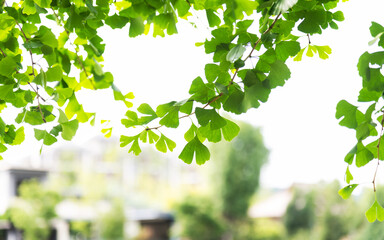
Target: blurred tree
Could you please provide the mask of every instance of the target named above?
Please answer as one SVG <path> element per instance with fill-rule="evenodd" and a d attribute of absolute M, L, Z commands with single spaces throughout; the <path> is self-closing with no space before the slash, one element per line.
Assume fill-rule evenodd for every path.
<path fill-rule="evenodd" d="M 242 123 L 239 135 L 229 144 L 224 144 L 219 150 L 227 153 L 221 159 L 217 159 L 216 163 L 217 167 L 222 167 L 222 171 L 220 193 L 222 204 L 222 211 L 225 218 L 230 221 L 243 219 L 247 217 L 247 211 L 252 197 L 255 193 L 259 185 L 260 172 L 262 165 L 267 162 L 268 154 L 268 149 L 265 147 L 260 129 L 254 127 L 248 124 Z"/>
<path fill-rule="evenodd" d="M 210 198 L 200 199 L 196 199 L 188 197 L 177 209 L 183 230 L 183 234 L 190 239 L 202 239 L 202 236 L 207 236 L 203 239 L 255 239 L 255 225 L 247 216 L 247 211 L 249 207 L 251 199 L 259 186 L 260 170 L 263 164 L 267 162 L 268 151 L 264 144 L 260 129 L 254 127 L 248 124 L 242 123 L 239 135 L 230 143 L 223 143 L 215 145 L 212 163 L 213 170 L 212 175 L 212 189 Z M 211 206 L 217 207 L 211 210 Z M 225 233 L 223 227 L 223 226 L 225 226 Z"/>
<path fill-rule="evenodd" d="M 286 227 L 288 235 L 292 235 L 296 234 L 300 230 L 309 230 L 313 227 L 316 215 L 315 214 L 315 206 L 314 199 L 315 197 L 313 193 L 314 192 L 306 193 L 302 190 L 296 189 L 292 200 L 289 204 L 286 211 L 284 218 L 284 223 Z"/>
<path fill-rule="evenodd" d="M 50 232 L 50 220 L 56 217 L 55 208 L 56 204 L 61 200 L 60 196 L 55 192 L 46 190 L 37 180 L 33 179 L 25 181 L 20 185 L 19 190 L 20 197 L 11 208 L 8 209 L 9 218 L 15 227 L 23 231 L 23 239 L 28 240 L 43 240 L 48 239 Z"/>
<path fill-rule="evenodd" d="M 72 237 L 73 235 L 75 239 L 91 239 L 92 233 L 92 222 L 86 221 L 71 221 L 70 224 L 70 233 Z"/>
<path fill-rule="evenodd" d="M 184 199 L 184 201 L 176 206 L 177 220 L 182 227 L 182 231 L 181 235 L 191 240 L 211 240 L 220 239 L 224 233 L 224 224 L 220 215 L 218 214 L 219 212 L 213 202 L 210 198 L 206 198 L 199 196 L 189 196 Z"/>
<path fill-rule="evenodd" d="M 120 240 L 124 239 L 124 230 L 125 218 L 124 209 L 123 205 L 121 201 L 114 201 L 114 202 L 110 211 L 103 215 L 102 215 L 99 223 L 100 235 L 101 239 L 108 240 Z"/>

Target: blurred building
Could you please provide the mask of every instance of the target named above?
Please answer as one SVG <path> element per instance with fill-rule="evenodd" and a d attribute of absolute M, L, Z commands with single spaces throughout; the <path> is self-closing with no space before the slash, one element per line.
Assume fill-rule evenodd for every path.
<path fill-rule="evenodd" d="M 151 150 L 144 151 L 137 157 L 127 153 L 127 149 L 123 149 L 119 147 L 118 139 L 107 139 L 103 137 L 97 137 L 79 147 L 70 143 L 59 147 L 46 149 L 40 158 L 31 158 L 18 161 L 4 161 L 0 170 L 0 188 L 3 194 L 0 200 L 0 215 L 4 213 L 18 196 L 18 186 L 25 180 L 33 178 L 54 189 L 62 195 L 64 200 L 59 203 L 56 208 L 58 219 L 52 223 L 52 228 L 55 233 L 52 239 L 66 240 L 70 239 L 71 227 L 71 221 L 82 221 L 91 223 L 97 220 L 99 216 L 109 211 L 115 199 L 121 199 L 124 207 L 124 215 L 126 220 L 125 229 L 126 235 L 134 235 L 139 236 L 143 239 L 169 239 L 169 230 L 174 218 L 167 212 L 168 208 L 167 204 L 172 201 L 173 193 L 177 193 L 181 189 L 192 188 L 202 181 L 193 166 L 188 165 L 179 160 L 174 158 L 169 154 L 163 155 Z M 22 239 L 20 233 L 16 231 L 11 223 L 2 220 L 0 224 L 4 236 L 0 235 L 0 239 L 15 240 Z"/>

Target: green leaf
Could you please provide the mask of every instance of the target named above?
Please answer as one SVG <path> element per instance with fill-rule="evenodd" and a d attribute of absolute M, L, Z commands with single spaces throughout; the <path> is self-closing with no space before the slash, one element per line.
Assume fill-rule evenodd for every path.
<path fill-rule="evenodd" d="M 373 66 L 377 64 L 378 65 L 383 65 L 384 63 L 384 53 L 382 50 L 381 52 L 377 52 L 371 53 L 366 52 L 360 56 L 359 61 L 357 66 L 358 68 L 359 74 L 363 79 L 363 87 L 370 91 L 384 92 L 384 77 L 381 73 L 379 68 Z"/>
<path fill-rule="evenodd" d="M 40 141 L 41 140 L 43 140 L 43 144 L 46 145 L 51 145 L 57 141 L 57 139 L 46 131 L 47 130 L 43 130 L 37 129 L 35 128 L 34 130 L 35 138 Z"/>
<path fill-rule="evenodd" d="M 196 136 L 197 128 L 195 125 L 195 124 L 192 123 L 190 128 L 186 131 L 184 135 L 184 139 L 188 142 L 189 142 Z"/>
<path fill-rule="evenodd" d="M 350 165 L 353 163 L 354 157 L 357 152 L 357 145 L 355 145 L 347 154 L 344 159 L 344 161 Z"/>
<path fill-rule="evenodd" d="M 235 123 L 227 119 L 226 118 L 227 124 L 222 128 L 222 132 L 223 136 L 226 141 L 230 141 L 235 137 L 237 136 L 240 130 L 240 127 Z"/>
<path fill-rule="evenodd" d="M 359 167 L 365 166 L 368 163 L 375 158 L 371 151 L 367 148 L 360 142 L 359 141 L 357 145 L 356 162 L 356 166 Z"/>
<path fill-rule="evenodd" d="M 370 46 L 374 45 L 377 41 L 378 40 L 379 40 L 384 33 L 384 32 L 382 32 L 378 34 L 373 38 L 375 39 L 372 39 L 372 40 L 368 42 L 369 47 Z"/>
<path fill-rule="evenodd" d="M 195 157 L 196 163 L 199 165 L 201 165 L 208 161 L 210 157 L 210 154 L 208 149 L 205 145 L 201 143 L 198 137 L 196 136 L 195 138 L 186 144 L 179 156 L 179 158 L 188 164 L 191 164 L 194 157 Z"/>
<path fill-rule="evenodd" d="M 55 65 L 51 67 L 50 67 L 46 73 L 46 78 L 47 82 L 51 82 L 60 81 L 62 80 L 63 72 L 63 71 L 60 65 Z"/>
<path fill-rule="evenodd" d="M 297 3 L 297 0 L 276 0 L 273 4 L 271 8 L 269 13 L 272 15 L 279 15 L 277 14 L 285 13 L 286 11 Z"/>
<path fill-rule="evenodd" d="M 230 62 L 233 62 L 238 59 L 241 58 L 246 49 L 242 44 L 237 44 L 236 46 L 231 49 L 228 53 L 226 57 L 226 60 Z"/>
<path fill-rule="evenodd" d="M 381 33 L 383 33 L 384 31 L 384 27 L 381 25 L 375 22 L 372 22 L 370 27 L 369 29 L 372 37 L 375 37 Z"/>
<path fill-rule="evenodd" d="M 52 129 L 49 133 L 56 137 L 58 136 L 61 131 L 62 133 L 62 127 L 60 124 L 56 126 L 52 128 Z"/>
<path fill-rule="evenodd" d="M 342 11 L 335 11 L 337 12 L 333 13 L 333 19 L 337 21 L 344 21 L 345 17 L 344 19 L 344 15 Z"/>
<path fill-rule="evenodd" d="M 188 2 L 184 0 L 176 0 L 176 1 L 175 5 L 174 5 L 177 10 L 179 17 L 184 17 L 188 12 L 190 8 L 190 4 L 188 4 Z"/>
<path fill-rule="evenodd" d="M 217 113 L 215 109 L 205 109 L 197 107 L 195 110 L 196 117 L 198 121 L 201 126 L 206 126 L 209 122 L 210 124 L 210 128 L 211 130 L 215 130 L 219 129 L 223 127 L 227 124 L 226 120 Z"/>
<path fill-rule="evenodd" d="M 206 9 L 206 14 L 209 25 L 211 27 L 219 26 L 221 22 L 220 18 L 216 15 L 214 10 L 210 9 Z"/>
<path fill-rule="evenodd" d="M 340 119 L 342 120 L 338 123 L 342 126 L 344 126 L 352 129 L 356 129 L 359 124 L 364 117 L 363 113 L 358 110 L 357 107 L 351 104 L 344 100 L 342 100 L 337 104 L 336 111 L 336 119 Z"/>
<path fill-rule="evenodd" d="M 37 110 L 33 111 L 26 111 L 24 116 L 23 121 L 29 124 L 34 125 L 40 125 L 44 123 L 44 122 L 42 118 L 41 113 Z"/>
<path fill-rule="evenodd" d="M 38 39 L 44 44 L 53 48 L 57 48 L 58 46 L 58 41 L 55 36 L 50 29 L 44 26 L 40 26 L 39 30 L 38 31 Z"/>
<path fill-rule="evenodd" d="M 370 126 L 369 128 L 370 124 L 367 122 L 365 122 L 361 124 L 356 128 L 356 138 L 358 141 L 362 141 L 363 140 L 369 136 L 370 136 Z"/>
<path fill-rule="evenodd" d="M 360 102 L 368 102 L 373 101 L 377 102 L 380 97 L 381 97 L 382 93 L 380 92 L 374 91 L 370 91 L 366 88 L 362 88 L 359 93 L 358 100 Z"/>
<path fill-rule="evenodd" d="M 205 138 L 210 142 L 212 142 L 216 143 L 221 141 L 221 129 L 211 130 L 211 124 L 209 124 L 207 125 L 199 128 L 198 131 L 201 136 Z"/>
<path fill-rule="evenodd" d="M 128 152 L 130 152 L 128 153 L 133 152 L 137 157 L 141 152 L 141 148 L 140 148 L 138 140 L 137 139 L 132 143 L 131 147 Z"/>
<path fill-rule="evenodd" d="M 24 127 L 23 126 L 21 127 L 18 129 L 17 129 L 15 137 L 13 141 L 12 145 L 18 145 L 22 143 L 25 139 Z"/>
<path fill-rule="evenodd" d="M 159 122 L 160 124 L 165 126 L 168 127 L 173 128 L 177 128 L 179 125 L 179 107 L 173 107 Z"/>
<path fill-rule="evenodd" d="M 241 68 L 245 66 L 245 62 L 243 60 L 239 59 L 235 61 L 234 64 L 234 68 L 237 69 Z"/>
<path fill-rule="evenodd" d="M 377 139 L 374 141 L 366 145 L 366 148 L 373 154 L 373 158 L 378 158 L 378 145 L 379 147 L 379 160 L 384 160 L 384 137 L 381 137 L 380 146 L 379 143 L 379 139 Z"/>
<path fill-rule="evenodd" d="M 119 28 L 123 28 L 129 21 L 129 18 L 117 15 L 118 14 L 113 14 L 115 15 L 109 16 L 105 19 L 105 23 L 108 25 L 113 29 Z"/>
<path fill-rule="evenodd" d="M 296 61 L 301 61 L 302 59 L 303 54 L 306 48 L 302 48 L 294 58 L 293 60 Z"/>
<path fill-rule="evenodd" d="M 219 75 L 221 71 L 219 66 L 215 64 L 206 64 L 205 67 L 205 75 L 208 82 L 210 82 L 210 83 L 215 81 Z"/>
<path fill-rule="evenodd" d="M 193 80 L 189 90 L 189 94 L 193 95 L 192 96 L 190 99 L 201 103 L 206 104 L 209 100 L 210 99 L 215 96 L 215 92 L 213 87 L 209 87 L 211 86 L 208 84 L 214 85 L 210 83 L 206 84 L 205 84 L 201 78 L 202 77 L 198 77 Z"/>
<path fill-rule="evenodd" d="M 33 0 L 26 0 L 24 1 L 23 2 L 22 6 L 23 8 L 22 13 L 25 14 L 29 15 L 37 13 L 36 12 L 36 8 Z"/>
<path fill-rule="evenodd" d="M 271 69 L 269 74 L 267 78 L 269 80 L 271 89 L 272 88 L 276 88 L 278 86 L 282 86 L 286 83 L 284 82 L 289 79 L 291 73 L 289 69 L 285 63 L 279 60 L 278 60 L 271 64 Z"/>
<path fill-rule="evenodd" d="M 151 130 L 147 130 L 148 134 L 148 139 L 150 144 L 154 144 L 153 143 L 158 141 L 159 140 L 159 136 Z"/>
<path fill-rule="evenodd" d="M 290 57 L 296 56 L 300 51 L 301 50 L 300 45 L 298 42 L 294 41 L 282 41 L 276 45 L 276 50 L 275 48 L 277 58 L 283 61 L 284 61 Z"/>
<path fill-rule="evenodd" d="M 188 115 L 190 115 L 192 113 L 193 107 L 193 102 L 192 100 L 188 100 L 188 101 L 184 103 L 184 104 L 180 106 L 180 112 L 184 113 Z"/>
<path fill-rule="evenodd" d="M 146 103 L 141 104 L 137 109 L 138 111 L 139 112 L 143 114 L 154 116 L 157 116 L 156 112 L 152 109 L 150 105 Z"/>
<path fill-rule="evenodd" d="M 162 134 L 159 140 L 157 142 L 155 146 L 156 146 L 157 150 L 162 151 L 160 152 L 166 153 L 168 148 L 171 151 L 171 153 L 176 146 L 176 143 L 170 139 L 166 137 Z"/>
<path fill-rule="evenodd" d="M 376 221 L 376 219 L 381 222 L 384 221 L 384 211 L 383 207 L 379 204 L 376 197 L 375 196 L 375 201 L 372 205 L 366 212 L 365 214 L 368 221 L 372 223 Z"/>
<path fill-rule="evenodd" d="M 260 105 L 258 101 L 265 102 L 268 100 L 271 90 L 269 87 L 269 82 L 267 81 L 260 81 L 258 77 L 252 70 L 248 70 L 244 78 L 243 82 L 245 85 L 245 96 L 244 101 L 246 105 L 246 108 L 252 107 L 256 108 Z"/>
<path fill-rule="evenodd" d="M 243 105 L 244 96 L 244 92 L 243 92 L 237 88 L 232 85 L 230 87 L 230 94 L 226 101 L 224 102 L 223 106 L 224 110 L 237 114 L 240 114 L 245 112 L 246 110 Z"/>
<path fill-rule="evenodd" d="M 50 7 L 52 0 L 34 0 L 34 1 L 39 7 L 44 8 L 50 8 Z"/>
<path fill-rule="evenodd" d="M 9 84 L 11 85 L 4 85 L 0 86 L 0 99 L 3 100 L 7 100 L 15 98 L 15 93 L 14 95 L 13 89 L 15 85 L 13 84 Z"/>
<path fill-rule="evenodd" d="M 140 17 L 136 18 L 131 19 L 130 24 L 129 33 L 129 37 L 135 37 L 140 35 L 144 33 L 144 26 L 143 19 Z"/>
<path fill-rule="evenodd" d="M 358 185 L 359 184 L 353 184 L 349 185 L 339 190 L 338 193 L 343 199 L 348 199 L 351 195 L 353 191 Z"/>
<path fill-rule="evenodd" d="M 349 183 L 350 185 L 350 183 L 353 179 L 353 175 L 351 173 L 349 169 L 349 166 L 347 166 L 347 169 L 345 175 L 345 179 L 348 185 Z"/>
<path fill-rule="evenodd" d="M 120 140 L 120 147 L 124 147 L 129 144 L 135 140 L 137 140 L 139 136 L 140 135 L 132 136 L 127 136 L 121 135 Z"/>
<path fill-rule="evenodd" d="M 312 34 L 317 33 L 321 34 L 322 31 L 320 26 L 327 22 L 326 21 L 326 12 L 322 10 L 310 10 L 312 11 L 307 11 L 305 14 L 304 20 L 298 25 L 298 30 L 302 32 Z"/>
<path fill-rule="evenodd" d="M 112 127 L 108 128 L 101 129 L 101 131 L 104 135 L 105 138 L 110 138 L 112 134 Z"/>
<path fill-rule="evenodd" d="M 70 121 L 61 123 L 62 129 L 62 137 L 63 139 L 68 141 L 72 140 L 72 139 L 76 133 L 78 128 L 79 123 L 80 122 L 76 119 Z"/>
<path fill-rule="evenodd" d="M 1 59 L 0 64 L 0 75 L 7 77 L 9 77 L 15 72 L 16 72 L 18 64 L 17 66 L 17 64 L 13 58 L 9 56 L 4 57 L 6 58 Z"/>
<path fill-rule="evenodd" d="M 40 68 L 40 73 L 34 78 L 33 82 L 43 87 L 44 88 L 46 87 L 47 83 L 47 76 L 45 72 L 41 69 Z"/>
<path fill-rule="evenodd" d="M 329 53 L 330 55 L 332 51 L 330 47 L 328 46 L 319 46 L 315 45 L 314 47 L 316 48 L 320 58 L 324 60 L 328 58 L 329 58 Z"/>
<path fill-rule="evenodd" d="M 4 144 L 0 143 L 0 153 L 4 152 L 8 149 Z M 2 160 L 3 159 L 0 155 L 0 160 Z"/>

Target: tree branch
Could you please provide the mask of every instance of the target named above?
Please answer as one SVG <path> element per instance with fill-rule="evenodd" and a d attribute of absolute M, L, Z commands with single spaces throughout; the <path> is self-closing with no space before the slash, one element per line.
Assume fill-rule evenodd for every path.
<path fill-rule="evenodd" d="M 89 75 L 84 65 L 82 60 L 80 59 L 78 50 L 77 50 L 76 46 L 79 46 L 74 44 L 70 41 L 69 41 L 72 46 L 73 46 L 76 53 L 76 57 L 79 64 L 80 64 L 81 68 L 84 72 L 87 78 L 89 78 Z M 56 13 L 52 7 L 51 8 L 56 18 L 59 25 L 59 26 L 63 26 L 63 24 L 57 13 Z M 66 32 L 69 37 L 70 33 L 65 27 L 64 27 L 63 27 L 65 32 Z M 95 88 L 93 81 L 90 81 L 93 87 Z"/>
<path fill-rule="evenodd" d="M 46 100 L 39 95 L 38 90 L 38 86 L 36 86 L 36 90 L 28 80 L 28 84 L 36 94 L 37 98 L 38 108 L 40 112 L 43 122 L 46 123 L 46 121 L 43 113 L 41 107 L 39 99 L 41 99 L 44 101 Z M 32 49 L 27 49 L 29 52 L 31 61 L 32 73 L 33 76 L 36 77 L 35 75 L 34 68 L 35 63 L 33 59 L 33 54 L 31 50 Z M 18 21 L 14 18 L 15 21 L 22 34 L 24 37 L 26 43 L 28 43 L 29 40 L 22 28 Z M 8 6 L 6 2 L 4 1 L 6 6 Z M 16 71 L 18 72 L 17 69 Z"/>
<path fill-rule="evenodd" d="M 223 93 L 221 93 L 219 94 L 202 107 L 204 109 L 206 108 L 213 103 L 220 99 L 223 95 Z M 266 31 L 264 31 L 263 35 L 269 33 L 272 29 L 279 18 L 280 18 L 281 14 L 278 14 L 272 23 L 268 28 Z M 256 48 L 261 42 L 261 38 L 259 38 L 255 43 L 251 51 L 247 57 L 243 60 L 245 61 L 251 57 L 253 52 Z M 239 69 L 237 68 L 234 73 L 232 77 L 230 82 L 227 87 L 228 87 L 233 84 L 234 80 L 237 75 Z M 147 127 L 144 129 L 148 131 L 151 130 L 156 130 L 162 127 L 164 125 L 160 125 L 156 127 L 150 127 L 152 128 Z M 195 112 L 192 112 L 192 113 L 179 117 L 179 119 L 185 118 L 195 114 Z"/>

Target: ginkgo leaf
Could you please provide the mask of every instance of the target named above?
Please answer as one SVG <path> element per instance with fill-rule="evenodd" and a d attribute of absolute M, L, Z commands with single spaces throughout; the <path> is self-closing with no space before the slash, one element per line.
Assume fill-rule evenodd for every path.
<path fill-rule="evenodd" d="M 191 164 L 194 157 L 195 157 L 196 163 L 199 165 L 201 165 L 208 161 L 210 157 L 210 153 L 208 149 L 205 145 L 201 143 L 198 137 L 196 135 L 196 137 L 186 144 L 179 156 L 179 158 L 183 160 L 186 164 Z"/>
<path fill-rule="evenodd" d="M 165 136 L 166 135 L 161 134 L 161 136 L 159 140 L 157 142 L 155 146 L 156 146 L 157 150 L 158 150 L 165 153 L 167 152 L 167 148 L 168 149 L 172 152 L 175 147 L 176 147 L 176 143 L 170 139 Z"/>
<path fill-rule="evenodd" d="M 338 193 L 343 199 L 348 199 L 351 195 L 353 191 L 358 185 L 359 184 L 353 184 L 349 185 L 339 190 Z"/>
<path fill-rule="evenodd" d="M 236 46 L 231 49 L 228 53 L 226 57 L 226 60 L 230 62 L 233 62 L 238 59 L 241 58 L 246 49 L 242 44 L 237 44 Z"/>
<path fill-rule="evenodd" d="M 298 0 L 276 0 L 272 6 L 270 10 L 270 14 L 273 15 L 277 15 L 283 13 L 284 13 L 289 9 L 296 4 Z"/>
<path fill-rule="evenodd" d="M 377 220 L 381 222 L 384 221 L 384 210 L 382 206 L 378 203 L 377 199 L 377 197 L 371 207 L 367 210 L 365 214 L 368 221 L 371 222 L 371 223 L 376 221 Z"/>

